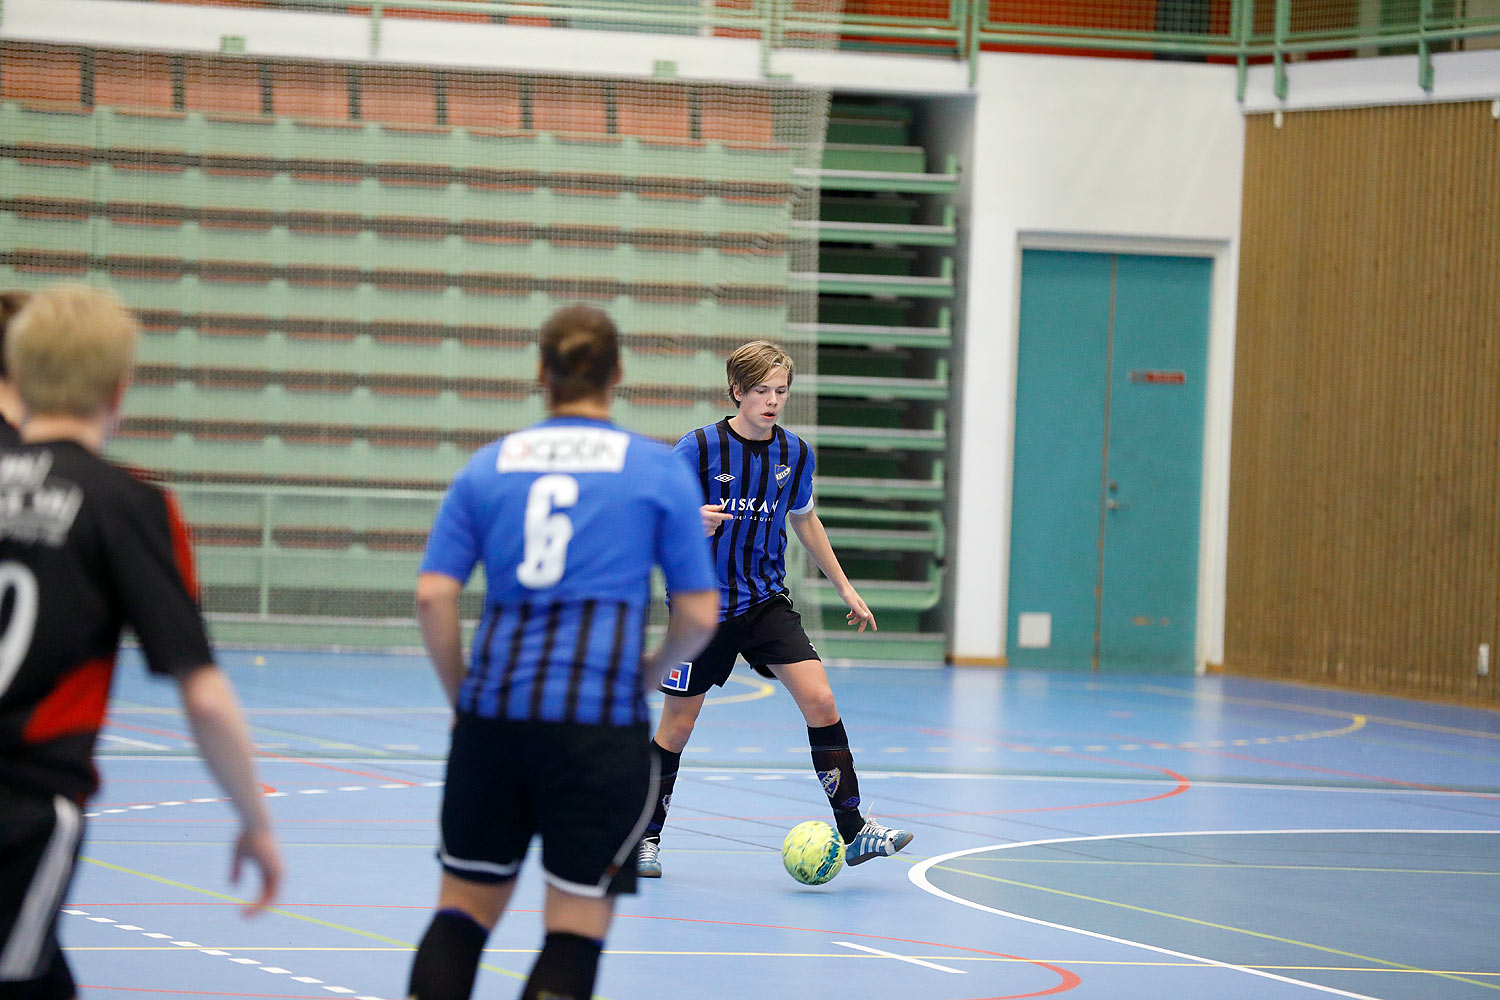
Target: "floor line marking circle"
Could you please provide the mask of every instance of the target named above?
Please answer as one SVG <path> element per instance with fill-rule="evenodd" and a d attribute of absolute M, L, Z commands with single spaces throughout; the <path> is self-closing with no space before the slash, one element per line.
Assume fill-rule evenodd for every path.
<path fill-rule="evenodd" d="M 948 892 L 932 884 L 927 874 L 932 868 L 957 858 L 980 853 L 1029 847 L 1115 840 L 1199 836 L 1255 836 L 1278 835 L 1351 834 L 1500 835 L 1500 829 L 1424 829 L 1382 828 L 1377 829 L 1298 829 L 1166 831 L 1062 837 L 968 848 L 924 859 L 909 870 L 908 877 L 917 887 L 930 894 L 970 908 L 1020 921 L 1240 972 L 1355 1000 L 1381 1000 L 1374 997 L 1276 974 L 1264 970 L 1227 962 L 1046 920 L 989 906 Z"/>

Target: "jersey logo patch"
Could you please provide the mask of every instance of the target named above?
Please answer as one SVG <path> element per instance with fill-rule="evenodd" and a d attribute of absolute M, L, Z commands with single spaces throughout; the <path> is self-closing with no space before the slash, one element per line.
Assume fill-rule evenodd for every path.
<path fill-rule="evenodd" d="M 734 480 L 734 475 L 726 473 L 723 473 L 713 478 L 717 481 L 723 483 L 727 483 Z"/>
<path fill-rule="evenodd" d="M 668 672 L 662 682 L 662 687 L 667 689 L 684 692 L 688 690 L 691 668 L 691 663 L 684 663 Z"/>
<path fill-rule="evenodd" d="M 623 468 L 630 440 L 627 432 L 597 427 L 542 427 L 519 432 L 507 436 L 501 444 L 496 467 L 498 472 L 620 472 Z"/>
<path fill-rule="evenodd" d="M 775 480 L 779 483 L 783 482 L 791 473 L 790 467 L 783 465 L 776 465 L 774 472 Z"/>
<path fill-rule="evenodd" d="M 837 793 L 841 779 L 840 769 L 836 768 L 826 771 L 819 771 L 818 776 L 826 796 L 832 799 Z"/>

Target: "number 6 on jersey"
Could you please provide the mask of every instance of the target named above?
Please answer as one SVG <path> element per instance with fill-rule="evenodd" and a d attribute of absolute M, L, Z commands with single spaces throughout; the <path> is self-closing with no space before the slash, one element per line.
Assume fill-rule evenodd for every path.
<path fill-rule="evenodd" d="M 575 506 L 579 495 L 577 479 L 569 475 L 549 474 L 538 478 L 529 490 L 524 520 L 524 551 L 522 561 L 516 571 L 517 581 L 531 589 L 543 589 L 557 584 L 563 576 L 568 545 L 573 534 L 573 525 L 568 516 L 557 509 Z"/>

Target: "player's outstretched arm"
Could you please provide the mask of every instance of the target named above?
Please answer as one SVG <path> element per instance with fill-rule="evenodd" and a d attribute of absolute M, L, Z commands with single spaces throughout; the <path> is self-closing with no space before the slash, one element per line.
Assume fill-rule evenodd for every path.
<path fill-rule="evenodd" d="M 424 646 L 451 705 L 456 705 L 461 683 L 466 672 L 462 648 L 459 596 L 463 586 L 461 581 L 442 573 L 424 572 L 419 575 L 416 596 L 416 615 Z"/>
<path fill-rule="evenodd" d="M 867 626 L 878 632 L 878 626 L 873 614 L 847 578 L 833 550 L 825 529 L 814 510 L 809 510 L 802 514 L 790 513 L 788 518 L 796 535 L 815 563 L 834 586 L 837 594 L 849 609 L 847 620 L 849 625 L 858 627 L 858 631 L 862 633 Z"/>
<path fill-rule="evenodd" d="M 642 659 L 642 683 L 646 691 L 656 690 L 668 670 L 697 656 L 712 638 L 718 627 L 719 595 L 717 589 L 711 590 L 679 592 L 671 594 L 671 607 L 666 631 L 660 646 Z"/>
<path fill-rule="evenodd" d="M 248 916 L 268 908 L 276 898 L 282 875 L 282 865 L 266 808 L 255 773 L 248 727 L 228 678 L 218 668 L 208 664 L 184 676 L 179 683 L 182 704 L 197 743 L 210 770 L 231 801 L 243 824 L 232 855 L 231 881 L 238 882 L 244 861 L 248 860 L 260 869 L 261 885 L 259 897 L 244 911 Z"/>

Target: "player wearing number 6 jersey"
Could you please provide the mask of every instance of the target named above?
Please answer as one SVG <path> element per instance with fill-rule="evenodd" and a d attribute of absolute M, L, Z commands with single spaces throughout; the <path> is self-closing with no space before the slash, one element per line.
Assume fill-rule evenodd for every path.
<path fill-rule="evenodd" d="M 688 469 L 666 446 L 620 429 L 609 421 L 611 391 L 621 378 L 616 327 L 602 311 L 578 305 L 555 313 L 541 329 L 539 381 L 548 395 L 549 418 L 480 449 L 457 475 L 432 527 L 418 583 L 418 619 L 427 651 L 456 713 L 441 816 L 439 905 L 413 963 L 408 994 L 418 1000 L 462 1000 L 469 997 L 484 942 L 507 905 L 531 838 L 540 833 L 546 882 L 545 941 L 522 994 L 524 1000 L 589 1000 L 616 894 L 635 891 L 633 854 L 651 812 L 658 777 L 647 746 L 646 691 L 658 684 L 666 666 L 697 654 L 714 630 L 718 614 L 715 578 L 700 524 L 698 491 Z M 487 578 L 484 608 L 465 664 L 459 628 L 459 591 L 481 561 Z M 654 652 L 644 651 L 652 566 L 660 565 L 673 603 L 665 636 Z"/>
<path fill-rule="evenodd" d="M 107 431 L 114 423 L 130 371 L 137 325 L 112 295 L 83 286 L 59 286 L 31 299 L 9 329 L 4 353 L 28 416 L 21 444 L 0 449 L 0 996 L 22 1000 L 65 1000 L 76 995 L 72 977 L 55 939 L 58 907 L 72 875 L 82 827 L 80 808 L 97 784 L 90 756 L 104 717 L 121 629 L 133 628 L 150 672 L 174 678 L 201 751 L 244 823 L 233 853 L 233 872 L 248 858 L 262 869 L 263 885 L 256 909 L 270 904 L 279 879 L 280 865 L 251 761 L 247 730 L 229 683 L 215 667 L 196 600 L 196 583 L 186 533 L 170 495 L 98 457 Z"/>

